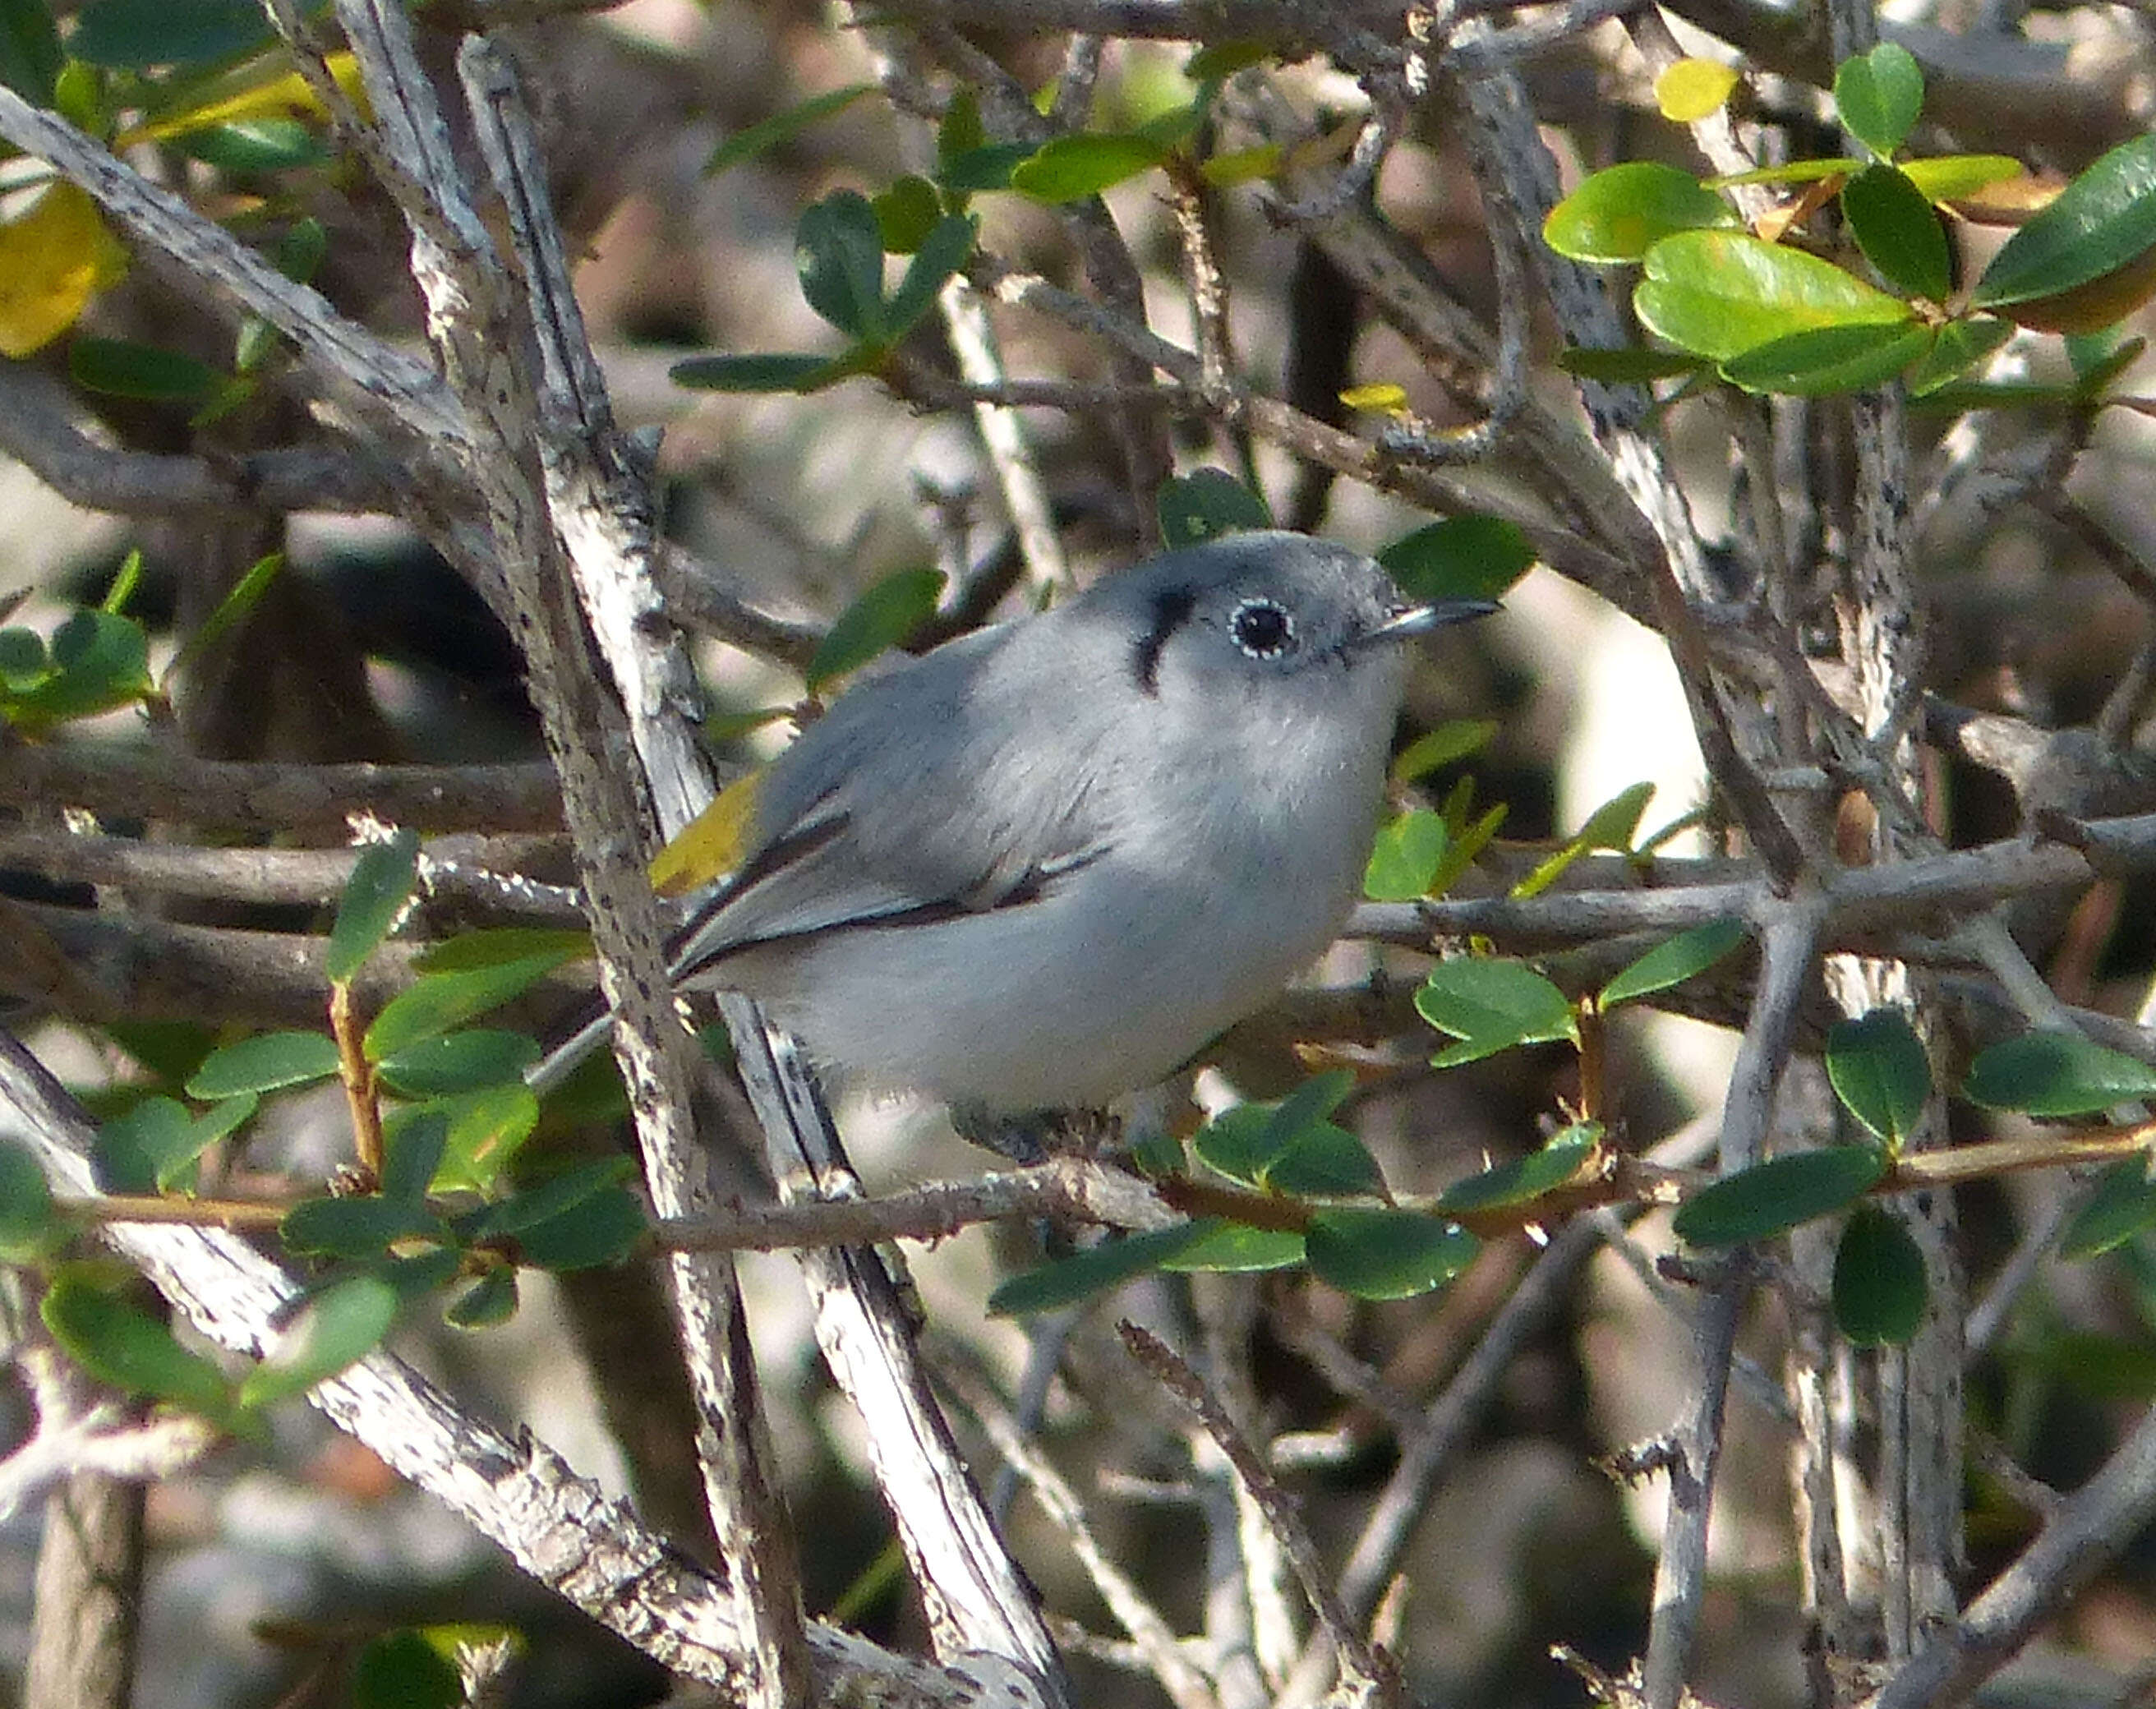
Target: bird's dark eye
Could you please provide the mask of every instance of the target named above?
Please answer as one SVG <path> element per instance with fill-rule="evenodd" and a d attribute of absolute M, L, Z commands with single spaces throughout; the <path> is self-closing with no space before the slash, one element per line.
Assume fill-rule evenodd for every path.
<path fill-rule="evenodd" d="M 1276 602 L 1265 598 L 1246 599 L 1238 605 L 1230 617 L 1229 631 L 1239 649 L 1253 659 L 1273 659 L 1292 649 L 1296 643 L 1294 622 L 1289 613 Z"/>

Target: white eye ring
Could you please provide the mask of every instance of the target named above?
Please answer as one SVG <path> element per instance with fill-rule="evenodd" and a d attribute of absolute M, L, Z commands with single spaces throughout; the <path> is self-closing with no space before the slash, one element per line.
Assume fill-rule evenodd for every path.
<path fill-rule="evenodd" d="M 1292 650 L 1297 643 L 1294 621 L 1289 611 L 1275 599 L 1260 597 L 1245 599 L 1235 607 L 1229 618 L 1229 630 L 1238 649 L 1254 659 L 1272 659 Z"/>

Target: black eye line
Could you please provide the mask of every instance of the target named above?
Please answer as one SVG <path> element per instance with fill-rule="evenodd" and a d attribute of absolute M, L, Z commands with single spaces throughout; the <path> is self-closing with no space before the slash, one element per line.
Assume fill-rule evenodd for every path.
<path fill-rule="evenodd" d="M 1159 661 L 1163 649 L 1173 634 L 1188 620 L 1196 606 L 1196 593 L 1187 588 L 1169 588 L 1158 594 L 1153 600 L 1152 627 L 1134 648 L 1132 663 L 1134 680 L 1147 697 L 1158 696 Z"/>

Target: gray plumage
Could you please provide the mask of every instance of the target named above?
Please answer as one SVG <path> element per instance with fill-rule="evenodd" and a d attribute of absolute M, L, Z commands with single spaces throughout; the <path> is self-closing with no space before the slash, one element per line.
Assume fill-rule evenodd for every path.
<path fill-rule="evenodd" d="M 1153 558 L 1049 611 L 896 662 L 846 693 L 772 766 L 757 793 L 747 860 L 684 929 L 676 980 L 753 995 L 824 1064 L 875 1087 L 915 1087 L 958 1105 L 1001 1111 L 1096 1106 L 1166 1076 L 1219 1031 L 1260 1007 L 1333 938 L 1351 905 L 1368 848 L 1406 666 L 1405 635 L 1491 608 L 1478 603 L 1415 607 L 1374 562 L 1343 547 L 1288 533 L 1235 535 Z"/>

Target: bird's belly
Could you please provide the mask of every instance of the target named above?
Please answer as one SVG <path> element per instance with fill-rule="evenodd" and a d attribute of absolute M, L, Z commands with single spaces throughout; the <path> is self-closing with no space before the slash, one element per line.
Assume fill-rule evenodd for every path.
<path fill-rule="evenodd" d="M 948 1101 L 1002 1111 L 1096 1106 L 1165 1077 L 1219 1032 L 1260 1007 L 1330 942 L 1345 906 L 1329 896 L 1250 897 L 1245 890 L 1185 880 L 1049 897 L 928 925 L 849 929 L 749 953 L 737 968 L 739 987 L 762 998 L 817 1058 L 875 1087 L 914 1087 Z"/>

